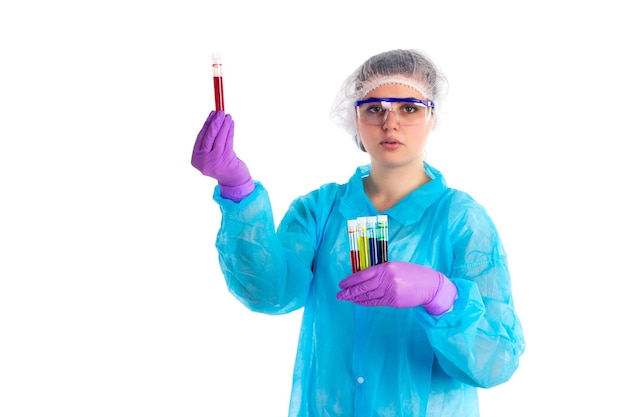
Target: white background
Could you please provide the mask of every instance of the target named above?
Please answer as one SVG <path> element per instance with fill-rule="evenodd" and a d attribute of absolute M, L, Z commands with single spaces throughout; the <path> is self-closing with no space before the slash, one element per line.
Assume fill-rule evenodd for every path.
<path fill-rule="evenodd" d="M 301 3 L 284 1 L 125 1 L 98 2 L 60 1 L 3 2 L 0 17 L 0 416 L 286 416 L 301 311 L 277 318 L 249 312 L 228 293 L 218 266 L 214 242 L 221 215 L 211 197 L 215 183 L 190 166 L 192 145 L 213 104 L 211 52 L 223 53 L 225 105 L 236 121 L 236 151 L 270 192 L 278 221 L 292 199 L 329 181 L 344 182 L 366 158 L 328 119 L 328 110 L 341 81 L 372 54 L 395 48 L 421 48 L 445 71 L 451 85 L 442 125 L 431 137 L 427 159 L 445 174 L 450 185 L 468 192 L 486 206 L 499 228 L 509 254 L 515 300 L 528 343 L 518 371 L 508 383 L 480 392 L 482 416 L 624 415 L 623 295 L 624 217 L 624 78 L 622 14 L 615 2 L 528 2 L 346 1 Z"/>

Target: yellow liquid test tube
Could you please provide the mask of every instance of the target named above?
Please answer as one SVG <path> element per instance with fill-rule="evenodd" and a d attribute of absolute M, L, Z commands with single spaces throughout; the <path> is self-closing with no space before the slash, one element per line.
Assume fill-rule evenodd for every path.
<path fill-rule="evenodd" d="M 358 244 L 360 263 L 361 270 L 370 267 L 370 259 L 369 248 L 367 240 L 367 217 L 359 217 L 357 219 L 358 240 Z"/>

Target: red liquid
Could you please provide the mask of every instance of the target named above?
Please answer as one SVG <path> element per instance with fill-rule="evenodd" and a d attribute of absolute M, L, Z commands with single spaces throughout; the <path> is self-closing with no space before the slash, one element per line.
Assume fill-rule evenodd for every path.
<path fill-rule="evenodd" d="M 215 103 L 215 107 L 216 111 L 223 111 L 224 109 L 223 83 L 222 78 L 221 76 L 218 77 L 214 76 L 214 85 Z"/>
<path fill-rule="evenodd" d="M 352 267 L 352 271 L 353 273 L 359 271 L 360 269 L 359 252 L 355 250 L 351 250 L 350 253 L 351 263 Z"/>

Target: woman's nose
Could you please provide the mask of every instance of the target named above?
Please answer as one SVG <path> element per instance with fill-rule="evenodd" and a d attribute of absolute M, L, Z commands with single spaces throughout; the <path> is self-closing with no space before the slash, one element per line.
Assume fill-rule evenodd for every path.
<path fill-rule="evenodd" d="M 391 129 L 395 128 L 400 124 L 396 114 L 394 110 L 389 108 L 386 112 L 385 117 L 383 121 L 383 129 Z"/>

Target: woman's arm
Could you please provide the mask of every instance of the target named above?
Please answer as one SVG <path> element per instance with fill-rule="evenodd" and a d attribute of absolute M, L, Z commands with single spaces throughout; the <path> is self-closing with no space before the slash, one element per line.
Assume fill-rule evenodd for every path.
<path fill-rule="evenodd" d="M 216 241 L 220 265 L 230 292 L 250 310 L 270 314 L 284 314 L 304 306 L 313 274 L 311 268 L 316 247 L 315 225 L 316 219 L 310 208 L 313 192 L 310 196 L 299 198 L 293 202 L 282 221 L 278 231 L 275 228 L 273 213 L 268 194 L 264 187 L 257 181 L 255 190 L 247 197 L 237 203 L 222 198 L 217 186 L 213 198 L 220 206 L 222 218 Z"/>
<path fill-rule="evenodd" d="M 520 357 L 526 347 L 521 324 L 514 307 L 511 284 L 506 255 L 500 238 L 492 221 L 482 207 L 476 204 L 471 206 L 452 224 L 450 237 L 454 256 L 454 264 L 449 275 L 450 280 L 458 287 L 458 297 L 451 311 L 439 317 L 416 313 L 426 330 L 442 369 L 450 375 L 468 384 L 486 388 L 508 381 L 518 367 Z"/>

